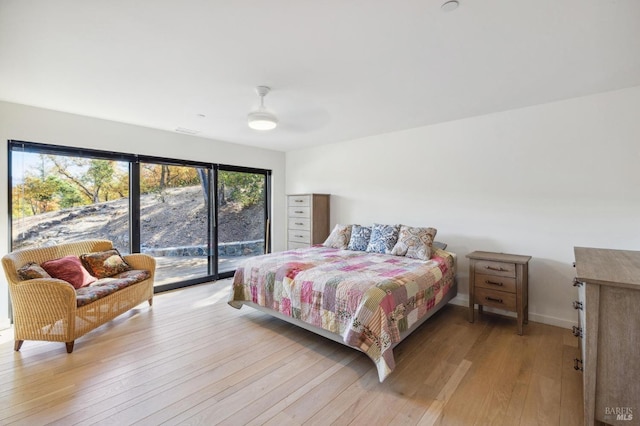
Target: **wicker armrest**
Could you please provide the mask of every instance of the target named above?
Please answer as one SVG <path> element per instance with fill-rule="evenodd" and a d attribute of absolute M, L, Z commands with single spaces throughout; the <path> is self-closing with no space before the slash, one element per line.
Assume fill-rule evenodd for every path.
<path fill-rule="evenodd" d="M 135 269 L 140 270 L 146 270 L 150 272 L 152 278 L 155 274 L 156 263 L 155 258 L 146 254 L 138 253 L 131 254 L 125 255 L 123 257 L 128 264 Z"/>
<path fill-rule="evenodd" d="M 28 309 L 32 308 L 36 309 L 38 304 L 60 304 L 67 305 L 72 307 L 76 307 L 76 293 L 74 287 L 67 282 L 59 279 L 51 278 L 43 278 L 17 282 L 11 284 L 12 301 L 14 305 L 22 305 L 19 307 Z M 17 306 L 13 309 L 19 309 Z"/>

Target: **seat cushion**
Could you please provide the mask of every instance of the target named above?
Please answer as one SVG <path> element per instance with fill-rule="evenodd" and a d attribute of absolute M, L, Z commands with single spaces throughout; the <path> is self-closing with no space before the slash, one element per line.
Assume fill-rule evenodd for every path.
<path fill-rule="evenodd" d="M 98 280 L 90 285 L 77 289 L 76 292 L 77 307 L 81 307 L 122 289 L 142 281 L 150 277 L 149 271 L 143 270 L 130 270 L 116 275 Z"/>

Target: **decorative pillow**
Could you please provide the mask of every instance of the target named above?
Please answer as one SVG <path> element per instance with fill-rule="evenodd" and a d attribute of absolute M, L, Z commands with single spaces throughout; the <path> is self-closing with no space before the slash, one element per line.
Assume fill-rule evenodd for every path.
<path fill-rule="evenodd" d="M 331 233 L 328 237 L 323 244 L 323 246 L 335 248 L 340 249 L 346 249 L 350 240 L 352 225 L 346 225 L 336 224 Z"/>
<path fill-rule="evenodd" d="M 390 225 L 374 224 L 372 228 L 371 235 L 366 251 L 368 252 L 389 254 L 397 242 L 399 233 L 400 225 Z"/>
<path fill-rule="evenodd" d="M 428 260 L 432 257 L 433 248 L 432 248 L 434 239 L 437 232 L 436 228 L 412 227 L 401 225 L 398 240 L 391 252 L 392 255 L 405 256 L 411 258 L 423 260 Z"/>
<path fill-rule="evenodd" d="M 79 258 L 73 255 L 69 255 L 58 259 L 47 261 L 41 264 L 42 267 L 51 277 L 63 280 L 71 284 L 75 288 L 77 289 L 90 284 L 96 281 L 95 277 L 91 276 L 83 266 Z"/>
<path fill-rule="evenodd" d="M 17 272 L 21 280 L 26 280 L 42 278 L 52 278 L 41 266 L 34 262 L 29 262 L 17 270 Z"/>
<path fill-rule="evenodd" d="M 132 269 L 121 256 L 117 249 L 112 249 L 107 251 L 82 254 L 80 257 L 81 262 L 90 274 L 99 279 L 109 277 Z"/>
<path fill-rule="evenodd" d="M 353 225 L 352 227 L 350 240 L 348 244 L 348 250 L 361 251 L 365 251 L 369 242 L 371 234 L 371 227 L 362 226 L 358 225 Z"/>

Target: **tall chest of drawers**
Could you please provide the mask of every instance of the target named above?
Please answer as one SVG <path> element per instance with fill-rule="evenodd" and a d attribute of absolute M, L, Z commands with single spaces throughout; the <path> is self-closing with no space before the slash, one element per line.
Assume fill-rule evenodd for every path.
<path fill-rule="evenodd" d="M 287 196 L 287 249 L 292 249 L 306 247 L 324 242 L 330 233 L 329 225 L 330 207 L 330 194 L 296 194 Z"/>
<path fill-rule="evenodd" d="M 574 285 L 578 287 L 578 299 L 573 304 L 579 313 L 579 326 L 573 332 L 580 339 L 581 357 L 575 360 L 575 368 L 583 370 L 584 419 L 587 426 L 603 422 L 613 425 L 640 425 L 640 252 L 619 250 L 574 247 L 576 272 Z"/>

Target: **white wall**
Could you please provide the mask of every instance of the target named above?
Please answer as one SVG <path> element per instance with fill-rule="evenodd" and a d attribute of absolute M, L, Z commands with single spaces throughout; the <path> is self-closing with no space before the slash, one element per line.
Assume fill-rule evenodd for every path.
<path fill-rule="evenodd" d="M 141 154 L 164 157 L 260 168 L 272 170 L 273 242 L 274 251 L 284 249 L 285 227 L 282 222 L 284 218 L 285 155 L 281 152 L 261 149 L 216 141 L 109 121 L 3 102 L 0 102 L 0 216 L 0 257 L 7 253 L 9 247 L 8 224 L 9 219 L 8 212 L 7 141 L 11 139 L 68 146 L 73 146 L 119 152 Z M 0 276 L 0 329 L 8 324 L 8 291 L 5 277 L 3 272 Z"/>
<path fill-rule="evenodd" d="M 640 250 L 640 87 L 627 89 L 387 134 L 336 144 L 287 153 L 287 193 L 321 192 L 331 194 L 331 222 L 369 224 L 374 222 L 432 226 L 438 229 L 437 240 L 449 243 L 448 249 L 458 254 L 459 304 L 468 302 L 468 264 L 465 255 L 474 250 L 496 251 L 533 256 L 530 266 L 530 320 L 568 327 L 577 322 L 577 315 L 570 305 L 577 295 L 571 284 L 573 273 L 573 246 L 586 246 Z"/>

